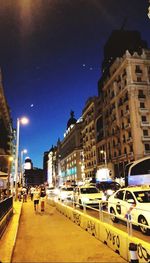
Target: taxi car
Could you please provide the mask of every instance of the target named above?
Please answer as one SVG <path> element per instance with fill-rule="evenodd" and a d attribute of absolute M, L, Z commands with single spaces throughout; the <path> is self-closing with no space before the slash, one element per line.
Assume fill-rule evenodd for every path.
<path fill-rule="evenodd" d="M 73 198 L 73 192 L 74 188 L 70 186 L 64 186 L 60 188 L 58 196 L 58 200 L 62 201 L 69 200 L 71 201 Z"/>
<path fill-rule="evenodd" d="M 111 196 L 109 197 L 108 202 L 108 213 L 113 214 L 110 219 L 114 222 L 118 222 L 120 220 L 118 219 L 125 220 L 130 213 L 132 224 L 136 225 L 140 225 L 139 226 L 140 229 L 143 234 L 150 234 L 150 229 L 145 226 L 150 226 L 150 188 L 149 186 L 143 187 L 135 186 L 137 187 L 129 187 L 123 188 L 117 191 Z"/>
<path fill-rule="evenodd" d="M 87 206 L 98 207 L 101 200 L 105 201 L 106 199 L 102 191 L 98 191 L 100 190 L 95 187 L 90 185 L 84 185 L 86 186 L 76 187 L 74 190 L 74 202 L 80 205 L 80 209 L 81 207 L 82 209 L 85 204 Z"/>
<path fill-rule="evenodd" d="M 102 181 L 104 182 L 100 182 L 96 184 L 96 186 L 99 190 L 103 191 L 106 196 L 107 201 L 109 197 L 115 192 L 121 188 L 121 185 L 118 183 L 114 181 Z"/>

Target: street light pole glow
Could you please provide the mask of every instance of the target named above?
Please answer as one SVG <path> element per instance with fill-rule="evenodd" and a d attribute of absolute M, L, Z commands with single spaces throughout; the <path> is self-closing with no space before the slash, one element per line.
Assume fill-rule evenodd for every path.
<path fill-rule="evenodd" d="M 16 140 L 16 148 L 15 163 L 15 177 L 16 175 L 15 182 L 15 200 L 17 200 L 17 196 L 18 186 L 17 188 L 18 184 L 17 185 L 18 181 L 18 164 L 19 148 L 19 138 L 20 128 L 20 124 L 25 125 L 29 123 L 29 122 L 28 118 L 24 117 L 20 118 L 17 118 L 17 126 L 16 137 L 17 135 Z"/>

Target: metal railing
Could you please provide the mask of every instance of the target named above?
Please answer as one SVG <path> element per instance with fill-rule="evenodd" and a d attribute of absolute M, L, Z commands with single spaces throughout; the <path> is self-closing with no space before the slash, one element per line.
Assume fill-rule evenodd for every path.
<path fill-rule="evenodd" d="M 87 210 L 91 209 L 89 210 L 97 211 L 98 215 L 100 221 L 105 222 L 105 215 L 108 215 L 109 218 L 115 217 L 116 218 L 119 220 L 124 221 L 126 222 L 127 232 L 129 236 L 132 236 L 133 234 L 133 225 L 135 225 L 139 227 L 139 228 L 143 228 L 147 230 L 150 234 L 150 226 L 146 224 L 143 224 L 133 219 L 132 212 L 128 210 L 126 206 L 122 205 L 120 206 L 126 211 L 124 215 L 114 214 L 109 211 L 108 210 L 108 201 L 101 201 L 100 199 L 99 203 L 98 208 L 92 207 L 92 205 L 87 205 L 84 203 L 79 203 L 72 200 L 71 202 L 73 209 L 77 209 L 77 207 L 82 207 L 83 213 L 87 213 Z M 141 211 L 141 216 L 144 212 L 148 212 L 150 215 L 150 210 L 139 209 L 135 207 L 132 209 L 139 211 Z M 64 200 L 63 202 L 62 201 L 58 201 L 64 203 L 66 205 L 68 205 L 68 200 Z M 116 205 L 116 203 L 111 203 L 112 205 Z M 109 203 L 110 205 L 110 202 Z M 138 219 L 138 216 L 137 217 Z"/>
<path fill-rule="evenodd" d="M 9 211 L 13 206 L 13 197 L 11 196 L 1 201 L 0 202 L 0 222 L 2 219 Z"/>

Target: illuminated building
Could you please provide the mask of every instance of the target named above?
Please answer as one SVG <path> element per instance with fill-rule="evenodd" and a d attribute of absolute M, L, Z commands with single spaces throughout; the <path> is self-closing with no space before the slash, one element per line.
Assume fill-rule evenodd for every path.
<path fill-rule="evenodd" d="M 14 153 L 15 155 L 15 148 L 13 142 L 13 141 L 15 138 L 13 131 L 12 125 L 12 121 L 10 113 L 10 110 L 7 103 L 4 93 L 2 81 L 2 74 L 0 70 L 0 172 L 2 172 L 6 174 L 7 177 L 8 169 L 8 156 L 13 156 Z M 14 164 L 12 161 L 11 166 L 10 181 L 11 185 L 12 185 L 14 174 L 13 172 Z"/>
<path fill-rule="evenodd" d="M 118 50 L 118 55 L 123 54 L 118 58 L 116 52 L 109 66 L 108 57 L 105 59 L 105 66 L 104 73 L 99 82 L 99 96 L 101 101 L 100 105 L 102 105 L 100 114 L 98 119 L 101 124 L 101 130 L 100 125 L 96 125 L 99 136 L 97 134 L 97 153 L 104 149 L 106 152 L 108 165 L 112 166 L 114 175 L 119 177 L 124 175 L 124 169 L 126 164 L 132 160 L 136 160 L 149 154 L 150 154 L 150 50 L 145 49 L 146 43 L 138 38 L 138 42 L 134 41 L 131 46 L 129 42 L 125 52 L 125 45 L 124 47 L 124 54 L 122 47 L 120 53 Z M 117 45 L 116 50 L 122 45 L 121 38 Z M 135 31 L 130 33 L 130 37 L 132 33 L 133 33 L 132 42 L 134 39 Z M 130 32 L 125 33 L 125 37 Z M 107 43 L 107 47 L 111 47 Z M 135 45 L 135 51 L 134 48 L 134 43 Z"/>
<path fill-rule="evenodd" d="M 68 181 L 72 182 L 73 183 L 81 181 L 83 181 L 84 177 L 83 160 L 82 138 L 81 132 L 82 128 L 82 119 L 77 120 L 74 118 L 74 114 L 71 110 L 71 116 L 69 120 L 68 119 L 67 127 L 66 131 L 64 135 L 64 139 L 60 142 L 60 158 L 61 174 L 62 182 L 64 183 Z"/>
<path fill-rule="evenodd" d="M 97 169 L 96 149 L 96 142 L 95 123 L 97 107 L 98 97 L 95 96 L 88 99 L 82 112 L 83 124 L 82 134 L 83 142 L 84 161 L 84 165 L 85 179 L 90 179 L 94 177 L 95 178 L 96 169 Z"/>

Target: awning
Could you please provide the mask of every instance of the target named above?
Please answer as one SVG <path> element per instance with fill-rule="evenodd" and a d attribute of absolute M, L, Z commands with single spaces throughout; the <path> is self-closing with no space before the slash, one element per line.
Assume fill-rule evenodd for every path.
<path fill-rule="evenodd" d="M 4 172 L 0 171 L 0 178 L 5 179 L 7 178 L 8 174 Z"/>

